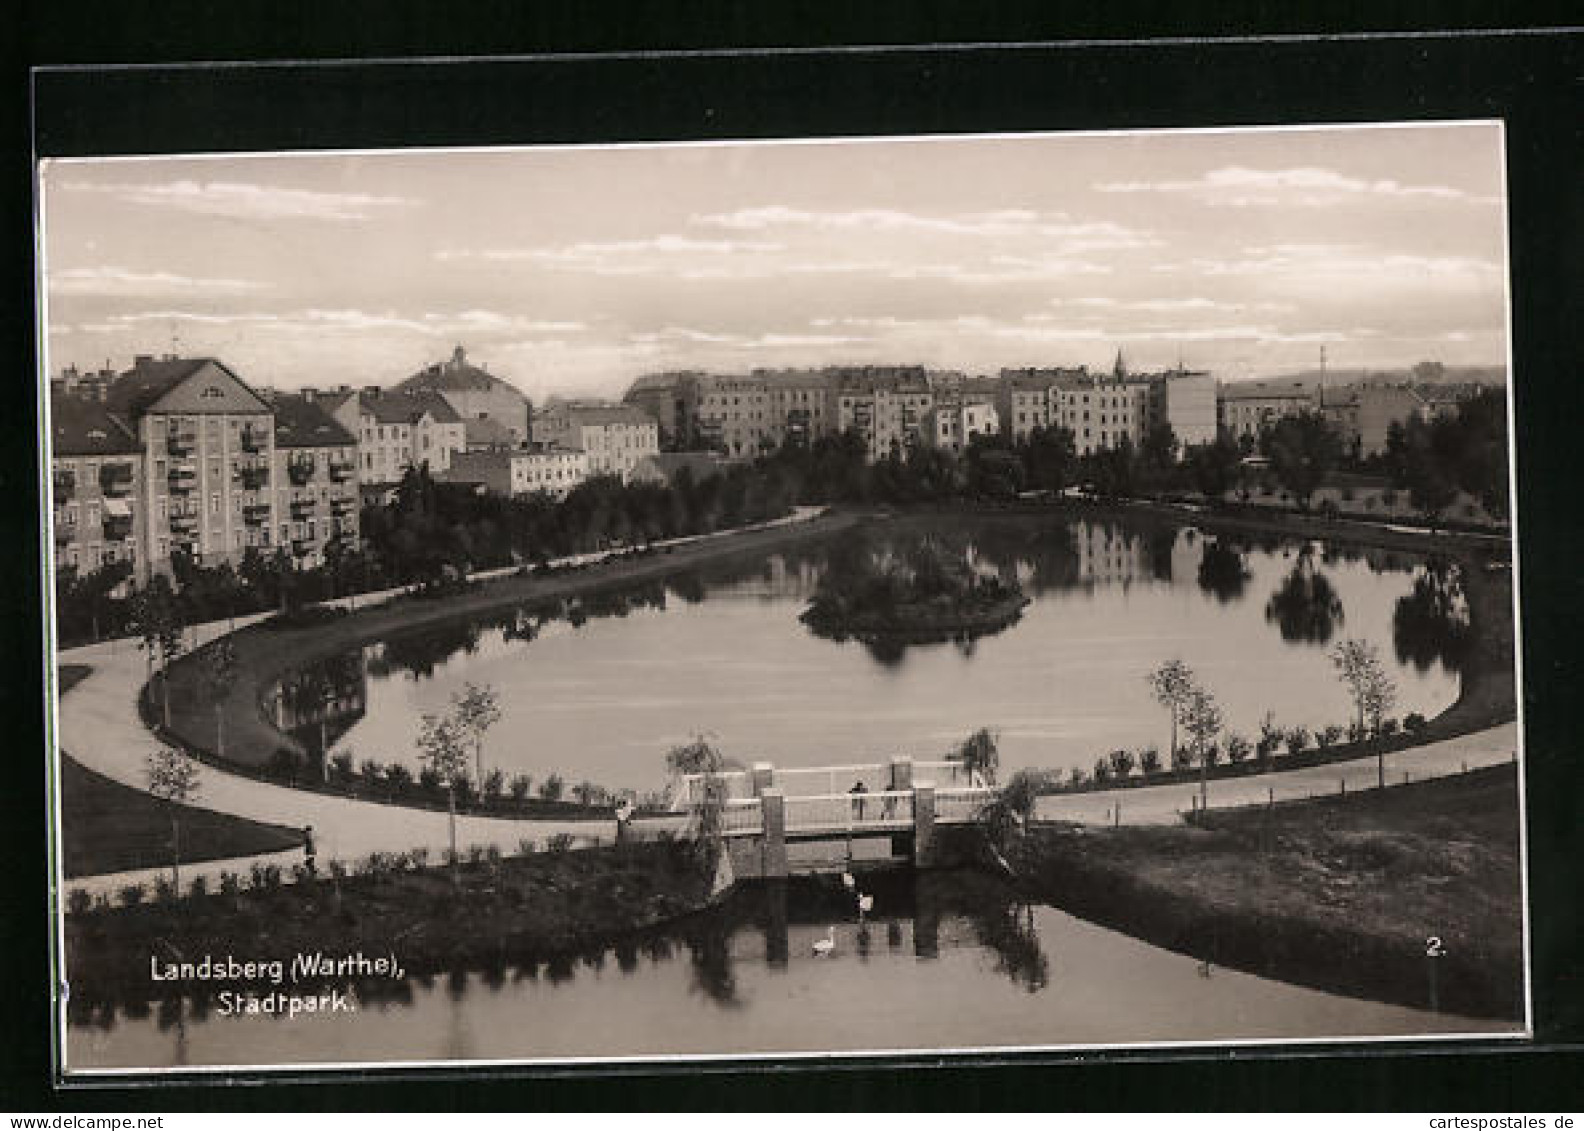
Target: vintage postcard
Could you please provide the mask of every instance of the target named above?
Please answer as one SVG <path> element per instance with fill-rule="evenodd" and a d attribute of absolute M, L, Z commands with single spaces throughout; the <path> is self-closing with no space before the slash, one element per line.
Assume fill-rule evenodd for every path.
<path fill-rule="evenodd" d="M 1240 129 L 54 159 L 38 166 L 44 440 L 59 1054 L 63 1078 L 371 1066 L 527 1065 L 1506 1038 L 1530 1035 L 1515 606 L 1506 204 L 1501 123 L 1473 121 Z"/>

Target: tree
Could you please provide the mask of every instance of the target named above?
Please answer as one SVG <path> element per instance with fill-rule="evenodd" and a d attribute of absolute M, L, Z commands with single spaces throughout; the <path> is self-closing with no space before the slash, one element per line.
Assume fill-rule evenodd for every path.
<path fill-rule="evenodd" d="M 489 685 L 481 687 L 467 681 L 462 692 L 452 695 L 452 701 L 455 720 L 461 729 L 473 742 L 476 764 L 476 780 L 483 784 L 486 778 L 483 765 L 482 754 L 485 734 L 501 717 L 497 695 Z"/>
<path fill-rule="evenodd" d="M 1200 768 L 1200 808 L 1204 808 L 1207 803 L 1207 790 L 1208 768 L 1213 756 L 1216 739 L 1222 729 L 1223 721 L 1222 713 L 1211 694 L 1202 688 L 1194 687 L 1188 697 L 1184 708 L 1183 722 L 1192 739 L 1191 748 Z"/>
<path fill-rule="evenodd" d="M 168 667 L 171 660 L 180 655 L 184 646 L 184 628 L 179 613 L 175 593 L 168 578 L 157 573 L 134 599 L 131 626 L 151 666 L 155 650 L 159 652 L 159 665 L 164 727 L 170 727 L 170 713 Z"/>
<path fill-rule="evenodd" d="M 1148 674 L 1146 679 L 1158 703 L 1170 712 L 1171 726 L 1169 764 L 1176 766 L 1178 747 L 1178 726 L 1183 711 L 1196 687 L 1194 673 L 1181 659 L 1173 658 Z"/>
<path fill-rule="evenodd" d="M 1308 512 L 1310 498 L 1342 458 L 1341 436 L 1325 417 L 1317 412 L 1302 412 L 1281 418 L 1261 435 L 1262 451 L 1270 461 L 1271 471 L 1282 486 L 1292 493 L 1300 511 Z"/>
<path fill-rule="evenodd" d="M 1373 732 L 1378 736 L 1385 716 L 1395 703 L 1397 694 L 1395 685 L 1386 672 L 1374 646 L 1360 639 L 1348 639 L 1339 643 L 1332 653 L 1331 658 L 1353 699 L 1357 713 L 1357 731 L 1364 734 L 1366 718 L 1370 722 Z M 1378 784 L 1383 788 L 1385 784 L 1384 767 L 1384 749 L 1378 749 Z"/>
<path fill-rule="evenodd" d="M 180 806 L 192 803 L 197 798 L 199 790 L 199 769 L 195 762 L 182 750 L 162 744 L 149 754 L 146 761 L 146 775 L 149 793 L 165 802 L 171 825 L 172 875 L 175 888 L 180 889 L 180 858 L 179 813 Z"/>
<path fill-rule="evenodd" d="M 468 762 L 468 754 L 465 732 L 453 717 L 426 714 L 422 717 L 420 733 L 417 740 L 420 760 L 428 770 L 437 776 L 447 795 L 449 825 L 450 857 L 453 881 L 457 882 L 456 796 L 458 784 L 465 780 Z"/>
<path fill-rule="evenodd" d="M 229 638 L 222 638 L 209 649 L 203 671 L 203 680 L 206 691 L 214 706 L 216 725 L 216 755 L 224 758 L 224 712 L 225 700 L 235 683 L 238 667 L 234 646 Z"/>
<path fill-rule="evenodd" d="M 997 735 L 987 728 L 980 728 L 965 739 L 953 756 L 970 776 L 977 775 L 990 785 L 994 786 L 999 762 Z"/>
<path fill-rule="evenodd" d="M 1068 485 L 1076 458 L 1073 432 L 1063 426 L 1035 426 L 1029 433 L 1023 453 L 1023 458 L 1027 468 L 1027 478 L 1030 486 L 1058 493 Z"/>
<path fill-rule="evenodd" d="M 699 734 L 692 742 L 670 748 L 665 757 L 667 770 L 672 776 L 699 775 L 699 791 L 689 795 L 690 808 L 696 827 L 694 842 L 695 859 L 701 869 L 708 870 L 716 865 L 722 845 L 722 817 L 728 792 L 723 773 L 727 765 L 723 754 Z"/>
<path fill-rule="evenodd" d="M 1237 482 L 1242 456 L 1238 443 L 1223 432 L 1213 443 L 1193 446 L 1187 449 L 1185 460 L 1196 487 L 1210 502 L 1219 502 Z"/>

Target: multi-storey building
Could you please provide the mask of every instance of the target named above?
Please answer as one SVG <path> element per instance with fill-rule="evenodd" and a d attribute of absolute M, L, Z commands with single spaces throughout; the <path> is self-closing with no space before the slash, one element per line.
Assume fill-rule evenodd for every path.
<path fill-rule="evenodd" d="M 215 359 L 155 358 L 142 356 L 106 390 L 105 408 L 135 435 L 143 456 L 143 474 L 134 510 L 144 515 L 145 553 L 151 569 L 166 566 L 174 553 L 185 553 L 205 565 L 240 561 L 250 526 L 244 519 L 245 506 L 269 502 L 267 486 L 274 445 L 271 406 L 227 367 Z"/>
<path fill-rule="evenodd" d="M 437 475 L 449 469 L 453 456 L 468 449 L 464 420 L 440 394 L 429 391 L 394 393 L 370 386 L 357 394 L 345 389 L 329 395 L 304 393 L 327 410 L 341 426 L 354 435 L 358 446 L 358 476 L 364 485 L 398 483 L 409 468 L 426 466 Z"/>
<path fill-rule="evenodd" d="M 395 395 L 431 393 L 441 396 L 463 422 L 490 421 L 506 429 L 511 438 L 511 447 L 523 444 L 529 440 L 531 407 L 526 397 L 512 384 L 488 372 L 487 368 L 470 364 L 462 346 L 457 345 L 448 361 L 431 365 L 401 382 L 392 391 Z"/>
<path fill-rule="evenodd" d="M 473 484 L 492 494 L 516 496 L 544 493 L 561 500 L 588 477 L 588 455 L 580 450 L 533 444 L 528 448 L 483 450 L 460 453 L 453 458 L 450 469 L 443 477 L 448 482 Z"/>
<path fill-rule="evenodd" d="M 1072 368 L 1002 369 L 998 384 L 995 403 L 1001 427 L 1015 444 L 1025 441 L 1033 430 L 1060 424 L 1058 386 L 1075 384 L 1088 379 L 1089 375 L 1085 367 Z"/>
<path fill-rule="evenodd" d="M 1357 384 L 1347 386 L 1322 388 L 1320 399 L 1321 411 L 1341 435 L 1347 451 L 1357 457 L 1369 457 L 1385 453 L 1390 426 L 1413 417 L 1427 418 L 1433 412 L 1423 397 L 1413 388 L 1405 385 Z"/>
<path fill-rule="evenodd" d="M 837 432 L 853 432 L 862 437 L 870 460 L 901 454 L 919 442 L 926 417 L 933 403 L 933 394 L 925 372 L 921 367 L 864 367 L 834 371 L 832 422 Z"/>
<path fill-rule="evenodd" d="M 1150 376 L 1152 409 L 1149 423 L 1164 423 L 1170 426 L 1180 446 L 1179 452 L 1191 447 L 1214 443 L 1218 434 L 1218 399 L 1215 379 L 1207 372 L 1179 369 Z"/>
<path fill-rule="evenodd" d="M 1058 383 L 1054 389 L 1056 404 L 1052 422 L 1071 431 L 1077 454 L 1088 455 L 1099 450 L 1120 447 L 1124 440 L 1136 446 L 1148 431 L 1153 414 L 1151 383 L 1147 381 L 1122 377 L 1086 377 Z"/>
<path fill-rule="evenodd" d="M 579 450 L 586 454 L 588 476 L 613 475 L 627 481 L 641 459 L 658 452 L 658 424 L 646 412 L 631 405 L 597 405 L 585 403 L 561 403 L 547 406 L 534 420 L 534 439 L 537 444 L 564 450 Z"/>
<path fill-rule="evenodd" d="M 698 391 L 698 381 L 705 375 L 696 371 L 677 371 L 640 376 L 623 396 L 623 402 L 641 409 L 656 421 L 660 446 L 664 450 L 681 450 L 690 446 L 692 441 L 691 420 Z"/>
<path fill-rule="evenodd" d="M 148 564 L 141 513 L 143 453 L 135 435 L 100 403 L 71 396 L 53 396 L 50 404 L 52 532 L 54 568 L 72 567 L 84 575 L 105 566 L 124 563 L 131 577 L 141 582 L 147 578 Z"/>
<path fill-rule="evenodd" d="M 969 446 L 974 436 L 996 434 L 1000 427 L 995 406 L 984 400 L 952 400 L 935 404 L 928 413 L 922 435 L 923 443 L 958 454 Z"/>
<path fill-rule="evenodd" d="M 1246 436 L 1257 440 L 1261 432 L 1281 418 L 1320 409 L 1320 382 L 1303 378 L 1221 382 L 1217 394 L 1219 428 L 1238 440 Z"/>
<path fill-rule="evenodd" d="M 359 486 L 357 439 L 318 405 L 302 396 L 278 395 L 272 398 L 275 444 L 269 469 L 274 498 L 273 525 L 278 534 L 276 545 L 286 548 L 299 568 L 313 568 L 323 564 L 332 545 L 347 553 L 359 546 Z M 235 501 L 246 529 L 246 545 L 269 546 L 270 515 L 267 503 L 247 504 L 241 496 Z"/>

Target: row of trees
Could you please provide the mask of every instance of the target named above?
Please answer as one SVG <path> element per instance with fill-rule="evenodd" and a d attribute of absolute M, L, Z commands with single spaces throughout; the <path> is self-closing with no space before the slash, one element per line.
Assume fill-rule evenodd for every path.
<path fill-rule="evenodd" d="M 1224 727 L 1224 714 L 1211 693 L 1202 685 L 1191 668 L 1176 657 L 1145 675 L 1146 681 L 1157 703 L 1168 711 L 1170 722 L 1169 764 L 1175 769 L 1194 764 L 1200 766 L 1200 804 L 1206 804 L 1208 769 L 1218 756 L 1218 742 Z M 1363 639 L 1342 640 L 1329 655 L 1355 706 L 1356 722 L 1348 734 L 1356 741 L 1387 734 L 1395 726 L 1389 716 L 1397 701 L 1397 688 L 1384 666 L 1376 647 Z M 1306 747 L 1311 737 L 1304 727 L 1282 733 L 1267 720 L 1255 752 L 1264 757 L 1285 740 L 1294 754 Z M 1096 761 L 1096 779 L 1128 776 L 1135 762 L 1131 751 L 1117 751 Z M 1231 761 L 1240 761 L 1251 751 L 1248 741 L 1234 734 L 1227 739 L 1227 753 Z M 1341 735 L 1340 728 L 1328 728 L 1318 737 L 1322 746 L 1332 745 Z M 1384 747 L 1377 750 L 1379 784 L 1384 787 Z M 1153 772 L 1146 753 L 1138 758 L 1143 772 Z M 1179 728 L 1189 736 L 1187 746 L 1179 746 Z"/>

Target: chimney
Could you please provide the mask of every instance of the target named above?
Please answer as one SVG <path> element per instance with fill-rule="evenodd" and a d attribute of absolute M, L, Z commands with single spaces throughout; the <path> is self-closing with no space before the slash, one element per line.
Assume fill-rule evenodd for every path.
<path fill-rule="evenodd" d="M 153 355 L 145 354 L 138 354 L 134 356 L 134 361 L 133 365 L 134 369 L 141 369 L 151 365 L 154 361 Z"/>
<path fill-rule="evenodd" d="M 309 403 L 314 403 L 318 394 L 318 390 L 314 387 L 310 386 L 305 386 L 300 391 L 302 398 Z"/>

